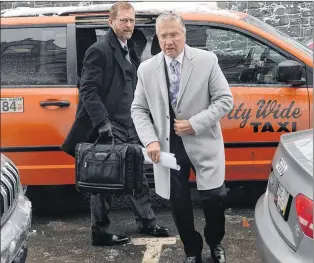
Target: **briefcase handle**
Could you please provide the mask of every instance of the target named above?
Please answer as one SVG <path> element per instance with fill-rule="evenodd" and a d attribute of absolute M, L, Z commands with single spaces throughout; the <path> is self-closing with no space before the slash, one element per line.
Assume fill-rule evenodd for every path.
<path fill-rule="evenodd" d="M 87 150 L 86 152 L 89 151 L 93 150 L 96 146 L 99 140 L 102 136 L 99 136 L 93 145 L 88 149 Z M 115 145 L 115 141 L 113 136 L 112 138 L 112 146 L 114 149 Z"/>

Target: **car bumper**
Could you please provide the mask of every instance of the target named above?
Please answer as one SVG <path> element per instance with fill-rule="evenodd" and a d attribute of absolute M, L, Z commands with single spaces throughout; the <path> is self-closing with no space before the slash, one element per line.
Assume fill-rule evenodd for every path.
<path fill-rule="evenodd" d="M 8 219 L 1 228 L 1 263 L 22 263 L 26 262 L 27 253 L 27 249 L 26 240 L 31 224 L 31 202 L 24 196 L 21 190 L 16 206 L 14 210 Z"/>
<path fill-rule="evenodd" d="M 311 262 L 304 258 L 297 252 L 290 248 L 286 242 L 282 238 L 275 227 L 273 223 L 269 212 L 268 205 L 268 201 L 267 192 L 260 197 L 256 205 L 255 210 L 255 219 L 257 231 L 256 243 L 258 252 L 261 258 L 264 263 L 300 263 Z"/>

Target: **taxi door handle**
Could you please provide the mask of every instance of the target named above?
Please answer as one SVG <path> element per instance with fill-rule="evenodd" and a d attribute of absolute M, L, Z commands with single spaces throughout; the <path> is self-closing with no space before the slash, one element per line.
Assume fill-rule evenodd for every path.
<path fill-rule="evenodd" d="M 67 107 L 69 107 L 71 103 L 69 102 L 71 101 L 67 101 L 59 100 L 61 101 L 57 100 L 59 101 L 42 101 L 40 102 L 40 106 L 44 107 L 49 106 Z"/>

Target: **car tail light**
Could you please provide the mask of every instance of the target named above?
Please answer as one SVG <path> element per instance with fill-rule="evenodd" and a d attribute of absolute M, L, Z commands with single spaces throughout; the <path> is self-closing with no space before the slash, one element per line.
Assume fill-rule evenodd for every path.
<path fill-rule="evenodd" d="M 313 201 L 302 194 L 298 194 L 296 197 L 296 208 L 298 219 L 299 222 L 302 230 L 305 235 L 313 239 Z"/>

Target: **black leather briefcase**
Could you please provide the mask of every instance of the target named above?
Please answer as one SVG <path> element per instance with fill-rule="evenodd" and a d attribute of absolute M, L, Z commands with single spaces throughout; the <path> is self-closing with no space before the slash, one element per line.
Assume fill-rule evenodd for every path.
<path fill-rule="evenodd" d="M 76 187 L 80 192 L 101 193 L 110 193 L 120 195 L 134 193 L 138 194 L 142 192 L 143 178 L 143 168 L 144 158 L 141 146 L 136 144 L 115 144 L 114 139 L 111 144 L 98 144 L 98 139 L 94 144 L 88 143 L 80 143 L 76 145 L 75 153 L 76 163 Z"/>

